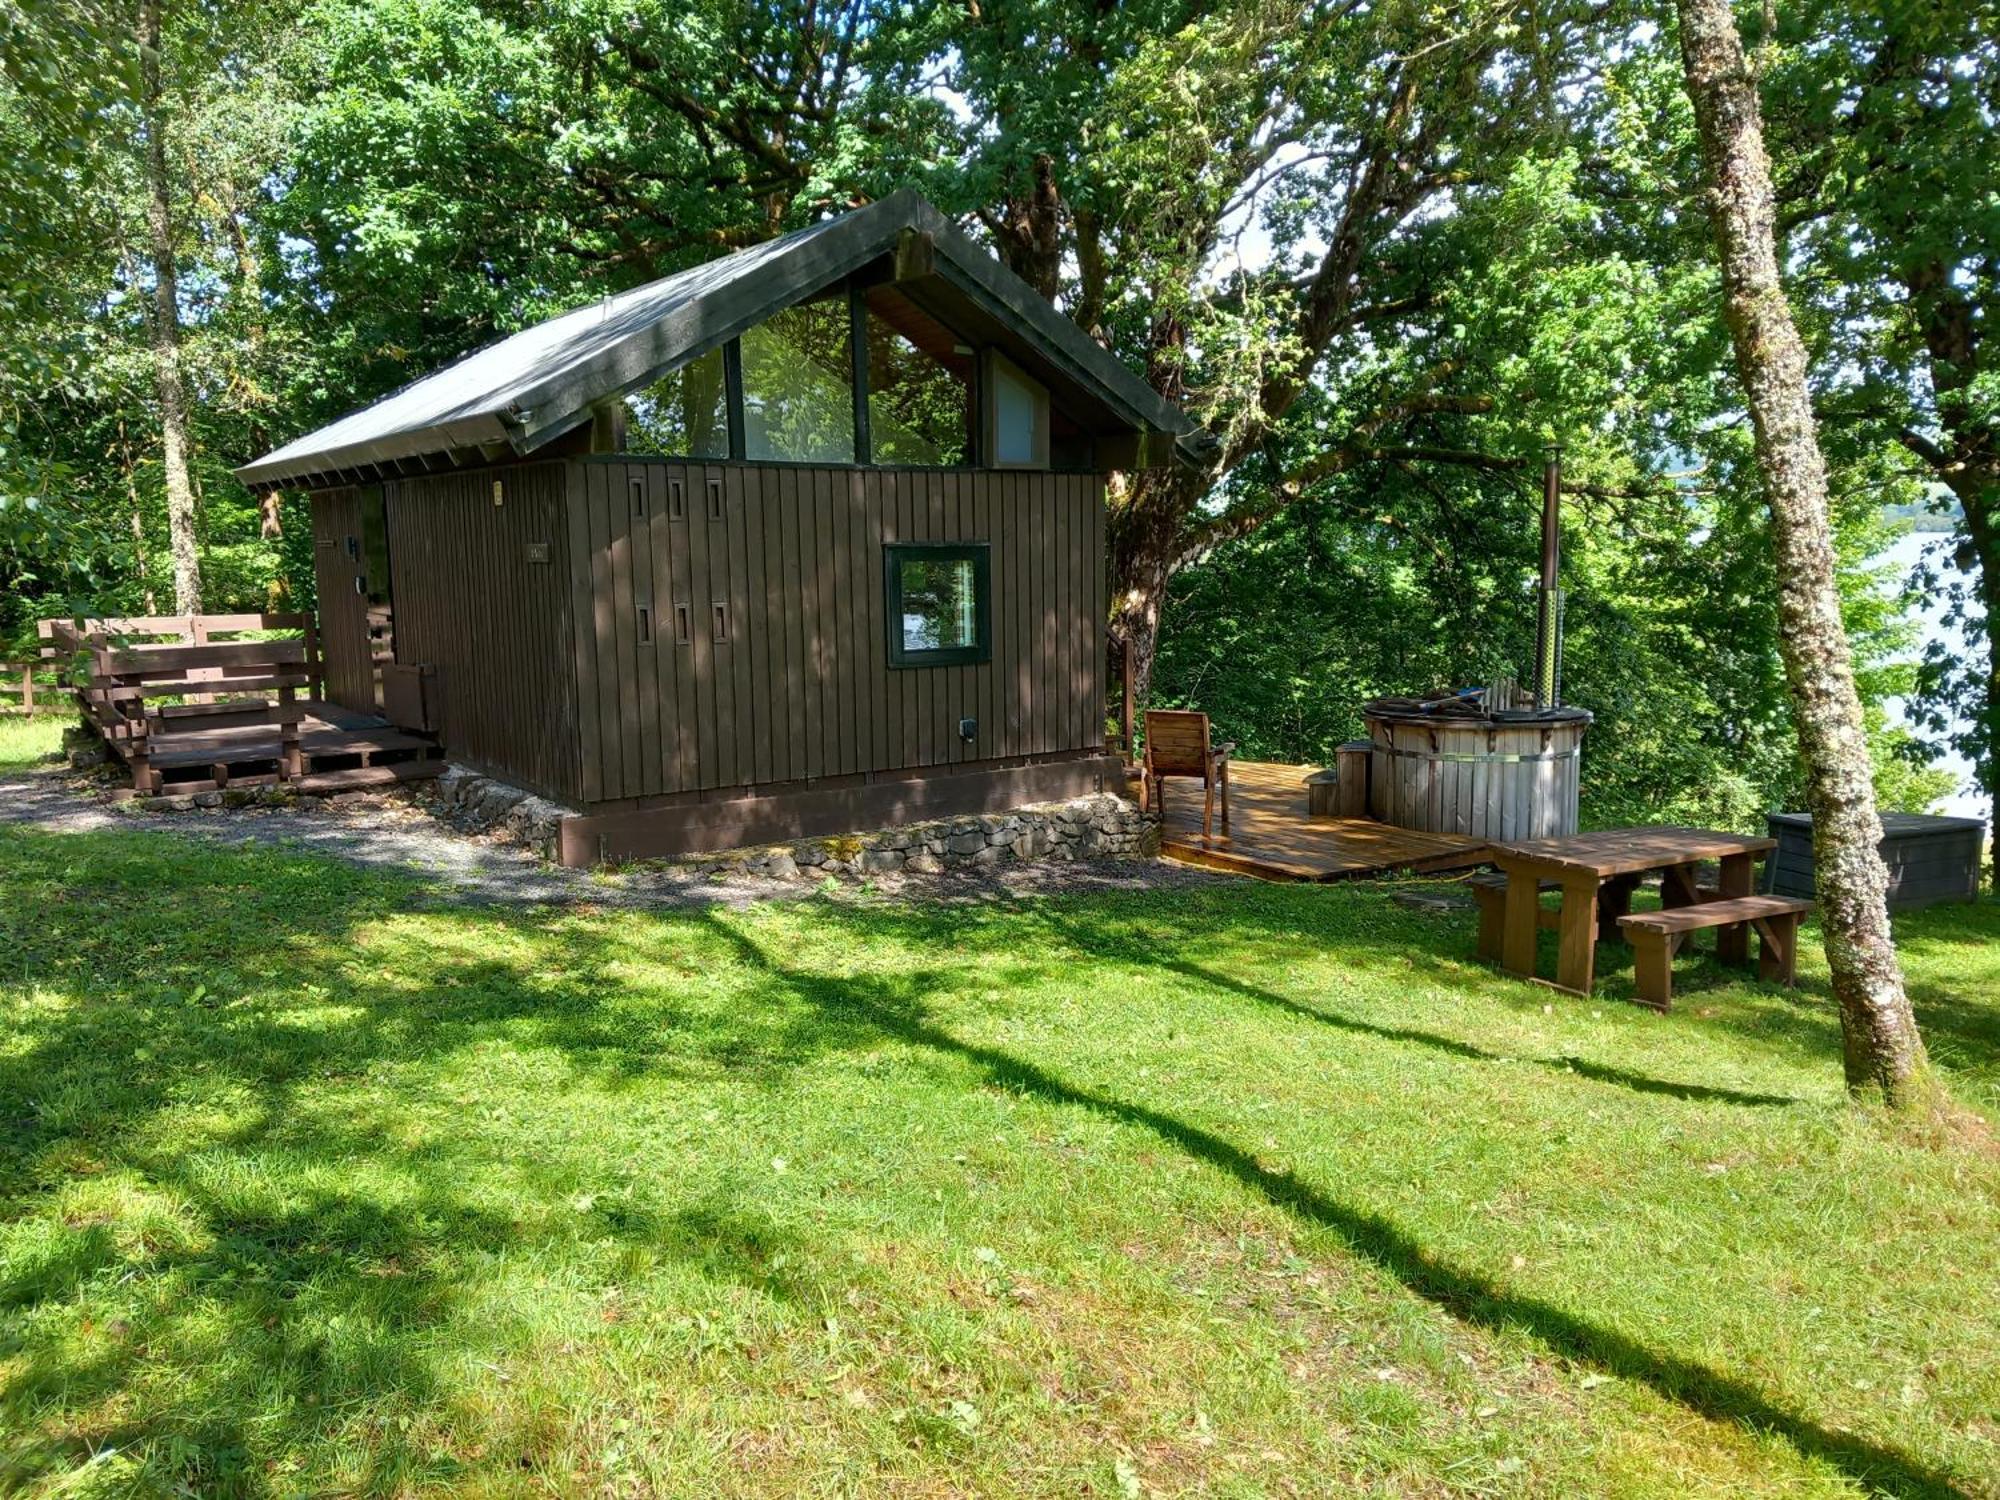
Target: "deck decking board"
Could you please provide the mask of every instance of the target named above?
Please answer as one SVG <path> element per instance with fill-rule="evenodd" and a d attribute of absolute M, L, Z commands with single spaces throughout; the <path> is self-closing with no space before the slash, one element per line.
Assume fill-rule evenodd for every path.
<path fill-rule="evenodd" d="M 1469 868 L 1486 862 L 1486 843 L 1466 837 L 1404 829 L 1361 818 L 1311 817 L 1305 779 L 1319 768 L 1243 760 L 1230 767 L 1230 826 L 1204 841 L 1201 832 L 1201 791 L 1193 782 L 1169 781 L 1166 790 L 1161 854 L 1175 860 L 1270 880 L 1325 881 L 1381 875 L 1401 871 L 1428 873 Z"/>
<path fill-rule="evenodd" d="M 298 783 L 301 790 L 313 791 L 362 784 L 362 777 L 328 781 L 330 771 L 314 762 L 388 755 L 408 758 L 394 765 L 350 769 L 394 770 L 397 775 L 376 780 L 407 779 L 436 773 L 417 768 L 422 765 L 443 769 L 431 740 L 393 728 L 386 719 L 317 700 L 299 701 L 299 747 L 309 774 Z M 278 779 L 273 775 L 234 769 L 277 763 L 282 755 L 282 727 L 274 722 L 192 729 L 176 728 L 154 734 L 149 740 L 148 763 L 158 771 L 215 770 L 213 777 L 189 781 L 170 779 L 162 789 L 167 794 L 197 789 L 209 784 L 249 785 Z"/>

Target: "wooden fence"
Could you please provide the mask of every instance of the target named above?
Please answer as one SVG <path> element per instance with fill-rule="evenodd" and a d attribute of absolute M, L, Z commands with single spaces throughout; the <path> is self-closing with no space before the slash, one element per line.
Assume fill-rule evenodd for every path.
<path fill-rule="evenodd" d="M 66 711 L 72 707 L 59 673 L 45 661 L 11 662 L 0 661 L 0 714 L 11 715 Z"/>

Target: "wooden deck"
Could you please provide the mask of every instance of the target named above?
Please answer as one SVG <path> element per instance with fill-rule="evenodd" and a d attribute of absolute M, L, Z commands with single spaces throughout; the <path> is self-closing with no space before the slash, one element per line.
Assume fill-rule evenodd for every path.
<path fill-rule="evenodd" d="M 321 700 L 317 691 L 326 677 L 313 617 L 304 613 L 45 619 L 38 625 L 46 668 L 71 683 L 81 716 L 130 775 L 129 796 L 175 795 L 281 782 L 300 792 L 324 793 L 435 776 L 443 769 L 433 738 L 404 731 L 373 712 L 355 712 Z"/>
<path fill-rule="evenodd" d="M 1176 780 L 1167 784 L 1161 853 L 1167 858 L 1269 880 L 1326 881 L 1382 875 L 1402 871 L 1425 873 L 1474 867 L 1486 862 L 1486 843 L 1470 838 L 1402 829 L 1365 819 L 1309 816 L 1305 780 L 1316 768 L 1246 760 L 1231 765 L 1231 825 L 1225 837 L 1218 818 L 1214 838 L 1204 841 L 1201 834 L 1202 791 L 1197 783 Z"/>
<path fill-rule="evenodd" d="M 315 699 L 302 700 L 298 737 L 305 773 L 291 783 L 301 792 L 327 792 L 434 776 L 444 769 L 431 740 L 398 730 L 378 715 L 359 713 Z M 240 724 L 179 730 L 169 727 L 151 736 L 149 764 L 161 774 L 163 794 L 276 782 L 281 749 L 281 727 L 267 724 Z"/>

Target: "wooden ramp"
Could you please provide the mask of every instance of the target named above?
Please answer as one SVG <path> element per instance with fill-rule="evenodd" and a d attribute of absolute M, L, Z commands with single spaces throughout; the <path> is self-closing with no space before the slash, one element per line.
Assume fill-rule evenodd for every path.
<path fill-rule="evenodd" d="M 1425 873 L 1475 867 L 1486 862 L 1486 843 L 1472 838 L 1402 829 L 1364 819 L 1310 816 L 1305 778 L 1316 768 L 1246 760 L 1231 764 L 1231 825 L 1225 835 L 1218 818 L 1213 839 L 1203 841 L 1201 830 L 1202 789 L 1192 782 L 1170 781 L 1166 788 L 1161 852 L 1165 858 L 1270 880 L 1324 881 L 1382 875 L 1402 871 Z"/>

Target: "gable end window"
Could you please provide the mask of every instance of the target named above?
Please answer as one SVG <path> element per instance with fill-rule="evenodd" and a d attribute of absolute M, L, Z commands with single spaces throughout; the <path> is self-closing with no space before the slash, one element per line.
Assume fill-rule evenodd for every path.
<path fill-rule="evenodd" d="M 885 594 L 889 665 L 907 667 L 977 663 L 991 659 L 990 620 L 990 546 L 985 543 L 904 543 L 885 546 Z"/>
<path fill-rule="evenodd" d="M 985 406 L 985 452 L 990 468 L 1049 468 L 1050 464 L 1050 406 L 1048 390 L 995 350 L 988 350 L 984 374 Z"/>

